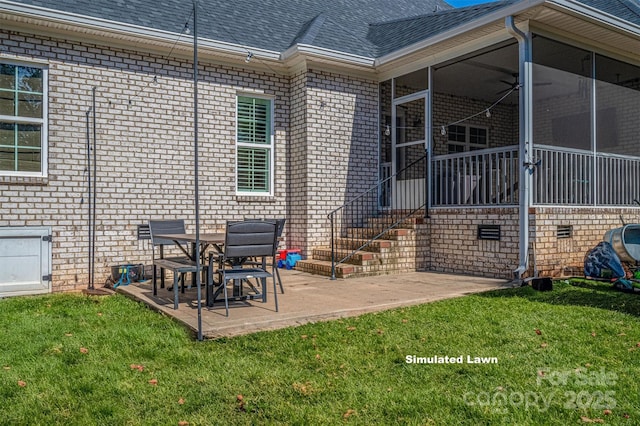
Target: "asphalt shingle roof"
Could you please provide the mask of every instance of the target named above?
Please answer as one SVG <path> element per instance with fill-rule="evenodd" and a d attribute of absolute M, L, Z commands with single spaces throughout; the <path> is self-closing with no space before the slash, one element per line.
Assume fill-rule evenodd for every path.
<path fill-rule="evenodd" d="M 381 56 L 420 41 L 479 18 L 515 2 L 511 1 L 501 1 L 473 6 L 459 9 L 453 9 L 434 13 L 415 18 L 411 18 L 387 22 L 383 22 L 371 25 L 368 39 L 378 47 L 377 55 Z"/>
<path fill-rule="evenodd" d="M 281 52 L 298 43 L 311 45 L 367 57 L 379 57 L 473 20 L 517 2 L 517 0 L 498 1 L 455 10 L 443 0 L 245 0 L 239 1 L 199 0 L 199 37 L 241 45 L 249 50 L 257 48 Z M 13 0 L 18 3 L 175 33 L 181 33 L 186 22 L 191 20 L 191 0 Z M 640 26 L 640 0 L 578 0 L 582 3 Z"/>
<path fill-rule="evenodd" d="M 244 0 L 240 1 L 208 0 L 199 0 L 199 37 L 233 43 L 248 47 L 282 52 L 297 42 L 312 39 L 314 45 L 326 48 L 364 56 L 374 56 L 377 50 L 376 45 L 367 40 L 368 23 L 424 15 L 439 10 L 452 8 L 443 0 Z M 16 0 L 20 3 L 171 32 L 180 33 L 191 14 L 191 1 L 181 0 Z M 311 28 L 316 33 L 312 35 L 306 32 Z M 323 16 L 320 23 L 315 19 Z"/>
<path fill-rule="evenodd" d="M 640 0 L 578 0 L 579 2 L 620 18 L 635 24 L 640 25 Z"/>

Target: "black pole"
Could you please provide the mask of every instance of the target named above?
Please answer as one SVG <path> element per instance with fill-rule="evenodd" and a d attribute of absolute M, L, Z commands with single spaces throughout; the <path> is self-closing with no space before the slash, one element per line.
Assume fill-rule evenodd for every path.
<path fill-rule="evenodd" d="M 91 264 L 91 280 L 89 284 L 89 289 L 94 290 L 95 272 L 95 252 L 96 230 L 96 207 L 97 171 L 96 148 L 97 143 L 96 141 L 97 137 L 96 126 L 96 87 L 94 86 L 92 90 L 92 101 L 93 123 L 93 182 L 92 225 L 92 240 L 91 255 L 92 259 Z"/>
<path fill-rule="evenodd" d="M 199 216 L 199 192 L 198 169 L 199 156 L 198 155 L 198 54 L 197 39 L 198 35 L 197 30 L 197 16 L 198 2 L 195 0 L 193 1 L 194 33 L 194 62 L 193 67 L 194 89 L 194 175 L 195 197 L 195 231 L 196 235 L 195 250 L 194 254 L 196 263 L 196 275 L 197 299 L 198 321 L 198 340 L 203 340 L 202 331 L 201 304 L 201 285 L 200 262 Z"/>
<path fill-rule="evenodd" d="M 430 149 L 426 148 L 425 151 L 425 184 L 424 191 L 425 201 L 424 214 L 424 218 L 429 218 L 429 190 L 431 182 L 430 181 Z"/>
<path fill-rule="evenodd" d="M 88 187 L 88 250 L 87 254 L 88 258 L 88 281 L 87 285 L 88 289 L 91 289 L 92 277 L 92 221 L 92 186 L 91 161 L 90 120 L 89 116 L 91 112 L 90 108 L 86 113 L 86 139 L 87 161 Z"/>

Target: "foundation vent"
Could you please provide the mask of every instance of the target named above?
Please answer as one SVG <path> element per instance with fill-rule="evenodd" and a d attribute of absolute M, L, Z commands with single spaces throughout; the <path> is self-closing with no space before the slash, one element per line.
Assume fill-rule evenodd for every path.
<path fill-rule="evenodd" d="M 501 234 L 500 225 L 478 225 L 477 234 L 477 239 L 482 240 L 492 240 L 499 241 L 501 238 Z"/>
<path fill-rule="evenodd" d="M 572 225 L 558 225 L 557 228 L 556 235 L 558 239 L 571 238 L 573 233 L 573 229 Z"/>

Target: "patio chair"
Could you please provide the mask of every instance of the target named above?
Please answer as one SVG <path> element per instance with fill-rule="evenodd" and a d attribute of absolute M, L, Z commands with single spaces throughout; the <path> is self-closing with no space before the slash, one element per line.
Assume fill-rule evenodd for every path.
<path fill-rule="evenodd" d="M 278 247 L 281 236 L 283 232 L 286 219 L 260 219 L 262 220 L 276 224 L 276 243 L 275 250 L 276 256 L 270 259 L 275 263 L 274 267 L 276 278 L 280 288 L 282 294 L 284 294 L 284 290 L 280 275 L 279 274 L 279 270 L 277 267 L 277 261 L 278 263 L 277 255 Z M 262 262 L 252 258 L 247 260 L 246 262 L 250 262 L 255 265 L 261 265 Z"/>
<path fill-rule="evenodd" d="M 181 219 L 175 220 L 149 220 L 149 227 L 152 244 L 153 260 L 153 274 L 152 278 L 153 284 L 153 296 L 157 295 L 157 270 L 160 265 L 156 262 L 161 259 L 171 262 L 175 262 L 181 264 L 186 264 L 193 263 L 187 255 L 164 257 L 164 246 L 176 246 L 175 242 L 168 239 L 158 238 L 157 235 L 168 234 L 185 234 L 185 222 Z M 165 274 L 165 269 L 175 269 L 160 267 L 160 274 L 161 288 L 164 288 Z M 184 292 L 184 273 L 179 273 L 174 270 L 174 275 L 180 275 L 182 287 L 182 292 Z M 156 256 L 156 247 L 158 247 L 158 253 Z M 174 283 L 178 280 L 174 279 Z"/>
<path fill-rule="evenodd" d="M 275 261 L 267 265 L 266 258 L 275 256 L 275 252 L 277 245 L 277 224 L 271 221 L 251 220 L 236 222 L 227 222 L 224 250 L 220 257 L 210 257 L 209 266 L 209 275 L 213 268 L 213 262 L 218 259 L 220 282 L 221 288 L 217 289 L 216 294 L 222 291 L 224 295 L 226 316 L 230 315 L 229 310 L 227 283 L 232 280 L 235 285 L 242 286 L 244 282 L 254 278 L 263 281 L 262 293 L 249 296 L 243 296 L 239 294 L 239 298 L 253 299 L 261 296 L 266 301 L 266 278 L 273 278 L 275 308 L 278 313 L 277 287 L 275 275 Z M 251 258 L 262 259 L 262 263 L 247 260 Z M 208 280 L 211 285 L 213 280 Z"/>

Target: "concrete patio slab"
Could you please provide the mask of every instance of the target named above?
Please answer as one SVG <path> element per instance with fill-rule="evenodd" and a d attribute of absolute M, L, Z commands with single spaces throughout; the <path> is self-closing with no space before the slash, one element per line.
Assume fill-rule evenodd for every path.
<path fill-rule="evenodd" d="M 332 280 L 327 278 L 298 271 L 280 269 L 285 294 L 278 293 L 279 312 L 275 311 L 272 280 L 268 282 L 268 302 L 255 301 L 230 303 L 229 317 L 225 316 L 224 303 L 218 303 L 212 308 L 206 307 L 204 300 L 204 287 L 202 293 L 202 326 L 204 338 L 215 338 L 235 336 L 259 331 L 276 329 L 308 323 L 360 315 L 366 313 L 426 303 L 496 289 L 510 287 L 509 282 L 505 280 L 427 272 L 416 272 L 393 275 Z M 195 288 L 187 289 L 180 297 L 179 309 L 173 310 L 173 292 L 166 289 L 158 289 L 158 295 L 153 297 L 151 281 L 118 287 L 117 291 L 144 303 L 182 323 L 191 330 L 197 333 L 197 292 Z"/>

